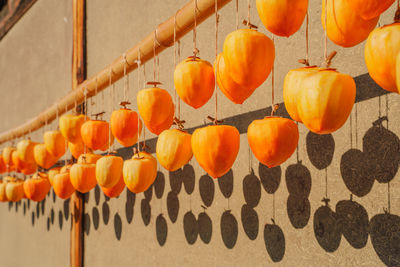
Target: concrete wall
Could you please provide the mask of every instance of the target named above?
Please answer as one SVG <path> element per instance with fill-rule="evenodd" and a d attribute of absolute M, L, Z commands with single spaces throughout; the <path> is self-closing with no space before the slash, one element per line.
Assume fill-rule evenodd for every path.
<path fill-rule="evenodd" d="M 279 168 L 268 169 L 260 164 L 251 153 L 247 142 L 246 129 L 251 121 L 268 115 L 271 98 L 271 81 L 270 77 L 243 105 L 232 104 L 219 90 L 219 118 L 226 118 L 226 123 L 236 126 L 241 133 L 241 145 L 238 157 L 230 173 L 217 180 L 210 179 L 193 158 L 180 172 L 168 173 L 159 166 L 159 175 L 153 187 L 147 193 L 135 195 L 126 190 L 116 199 L 107 200 L 98 188 L 86 195 L 85 226 L 85 266 L 268 266 L 275 261 L 282 266 L 380 266 L 391 261 L 393 266 L 399 266 L 400 253 L 394 240 L 389 250 L 389 239 L 376 240 L 380 233 L 391 233 L 397 241 L 400 230 L 400 199 L 396 193 L 400 189 L 398 165 L 385 158 L 389 150 L 381 151 L 381 147 L 396 149 L 391 159 L 395 162 L 400 152 L 396 148 L 400 131 L 400 98 L 394 94 L 387 94 L 370 79 L 363 58 L 364 43 L 346 50 L 328 42 L 328 49 L 339 51 L 332 66 L 355 77 L 357 85 L 357 101 L 350 118 L 343 127 L 332 135 L 316 136 L 300 125 L 298 160 L 295 154 Z M 50 103 L 67 92 L 70 88 L 71 36 L 71 3 L 39 0 L 0 43 L 0 89 L 6 97 L 1 99 L 0 110 L 3 116 L 0 131 L 18 125 L 39 112 Z M 16 206 L 1 205 L 0 244 L 0 258 L 6 262 L 1 266 L 67 266 L 69 257 L 69 219 L 66 203 L 49 196 L 44 205 L 24 202 Z M 93 75 L 144 37 L 187 2 L 182 0 L 124 1 L 88 0 L 87 7 L 88 76 Z M 305 24 L 302 29 L 291 38 L 275 38 L 276 46 L 275 76 L 276 102 L 283 103 L 282 88 L 284 76 L 291 69 L 299 67 L 297 59 L 305 57 Z M 312 64 L 320 64 L 323 60 L 323 31 L 320 21 L 321 0 L 310 0 L 310 56 Z M 198 27 L 198 47 L 202 58 L 213 62 L 215 55 L 214 19 L 210 18 Z M 113 104 L 110 89 L 93 99 L 94 105 L 89 105 L 89 113 L 105 110 L 107 119 L 123 96 L 123 82 L 117 82 Z M 196 111 L 182 103 L 181 113 L 188 128 L 204 125 L 206 116 L 214 114 L 214 97 L 204 106 Z M 173 96 L 173 49 L 169 48 L 160 55 L 160 82 Z M 221 10 L 219 48 L 221 52 L 224 37 L 235 28 L 235 9 L 233 1 Z M 141 87 L 137 85 L 138 72 L 129 75 L 129 96 L 133 103 L 138 90 L 143 88 L 144 81 L 152 80 L 153 67 L 150 61 L 141 74 Z M 192 54 L 192 33 L 182 39 L 182 59 Z M 260 31 L 269 35 L 259 20 L 252 0 L 251 18 L 253 23 L 260 26 Z M 393 5 L 380 19 L 381 26 L 391 22 L 395 10 Z M 321 207 L 327 189 L 332 213 Z M 373 122 L 387 115 L 389 123 L 383 122 L 384 128 L 373 127 Z M 247 16 L 246 1 L 240 1 L 240 21 Z M 352 196 L 355 202 L 349 202 L 351 193 L 344 183 L 352 185 L 353 192 L 364 193 L 363 197 Z M 395 178 L 388 184 L 373 180 L 386 175 Z M 147 132 L 148 144 L 154 152 L 155 138 Z M 304 187 L 302 193 L 290 196 L 288 189 Z M 350 224 L 339 214 L 349 214 L 358 223 Z M 353 183 L 351 178 L 367 169 L 360 181 Z M 390 198 L 391 216 L 383 214 Z M 334 228 L 327 222 L 330 218 L 338 222 L 339 228 Z M 369 221 L 377 222 L 382 228 L 368 227 Z M 41 141 L 42 129 L 31 137 Z M 132 153 L 126 149 L 119 152 L 127 158 Z M 374 148 L 369 155 L 362 151 L 368 147 Z M 283 104 L 277 113 L 285 115 Z"/>

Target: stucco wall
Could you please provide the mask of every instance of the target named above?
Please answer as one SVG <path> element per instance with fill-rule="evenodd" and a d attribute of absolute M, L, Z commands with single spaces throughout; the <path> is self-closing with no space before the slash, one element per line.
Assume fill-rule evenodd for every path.
<path fill-rule="evenodd" d="M 372 165 L 387 166 L 383 175 L 396 175 L 390 184 L 373 181 L 367 177 L 377 177 L 378 170 L 373 168 L 353 190 L 368 192 L 363 198 L 353 196 L 353 200 L 362 205 L 368 215 L 368 221 L 388 207 L 388 187 L 390 191 L 391 214 L 396 214 L 396 222 L 391 222 L 383 215 L 374 218 L 398 237 L 400 230 L 400 200 L 396 193 L 400 190 L 398 165 L 383 165 L 379 160 L 386 155 L 376 149 L 366 157 L 365 153 L 348 151 L 353 148 L 363 151 L 377 142 L 379 147 L 389 143 L 389 147 L 395 147 L 400 131 L 400 97 L 394 94 L 387 94 L 370 79 L 363 58 L 364 43 L 347 50 L 328 42 L 328 51 L 338 50 L 332 66 L 355 77 L 357 85 L 357 101 L 350 118 L 343 127 L 332 135 L 324 136 L 312 135 L 301 123 L 298 158 L 295 154 L 281 166 L 270 170 L 260 164 L 250 152 L 246 134 L 248 124 L 253 120 L 269 115 L 271 98 L 271 81 L 270 77 L 243 105 L 234 105 L 218 90 L 218 116 L 241 131 L 241 145 L 238 157 L 229 175 L 214 181 L 207 177 L 194 158 L 183 170 L 171 174 L 159 167 L 160 173 L 154 186 L 144 194 L 134 195 L 125 190 L 118 199 L 107 200 L 98 188 L 86 195 L 85 226 L 85 266 L 266 266 L 283 257 L 277 264 L 284 266 L 381 266 L 389 257 L 400 260 L 400 253 L 386 249 L 382 244 L 373 246 L 371 236 L 378 236 L 373 228 L 365 245 L 368 223 L 363 213 L 351 210 L 357 204 L 339 201 L 350 200 L 350 192 L 344 183 L 349 181 L 348 173 L 358 173 L 370 166 L 364 158 L 377 160 Z M 0 89 L 5 97 L 1 98 L 0 111 L 3 116 L 0 131 L 16 126 L 39 112 L 50 103 L 67 92 L 70 88 L 71 36 L 71 3 L 42 0 L 35 4 L 0 43 Z M 70 219 L 63 216 L 67 205 L 58 199 L 54 202 L 52 196 L 47 198 L 42 214 L 42 203 L 37 211 L 35 203 L 31 203 L 24 216 L 25 200 L 17 208 L 0 205 L 1 222 L 0 227 L 0 258 L 5 260 L 4 266 L 67 266 L 69 257 L 69 231 Z M 159 24 L 175 13 L 187 1 L 179 0 L 127 1 L 87 0 L 87 46 L 88 76 L 93 75 L 148 34 Z M 275 38 L 276 48 L 275 74 L 276 102 L 283 103 L 282 88 L 284 76 L 291 69 L 299 67 L 297 59 L 305 57 L 305 24 L 302 29 L 290 38 Z M 339 219 L 342 230 L 333 231 L 332 239 L 321 245 L 317 242 L 313 220 L 328 217 L 320 214 L 321 200 L 325 196 L 326 182 L 332 211 L 342 208 L 356 218 L 360 226 L 347 224 Z M 312 65 L 323 62 L 323 30 L 320 22 L 321 0 L 309 0 L 310 26 L 310 56 Z M 198 47 L 202 58 L 213 63 L 215 56 L 214 18 L 210 18 L 198 27 Z M 181 115 L 187 122 L 184 126 L 191 128 L 203 125 L 207 115 L 214 115 L 214 96 L 204 107 L 195 110 L 182 103 Z M 111 103 L 110 89 L 92 100 L 95 104 L 89 106 L 89 113 L 105 110 L 107 120 L 123 96 L 123 82 L 115 84 L 115 103 Z M 169 48 L 160 55 L 160 82 L 173 96 L 173 49 Z M 220 11 L 219 52 L 226 35 L 235 29 L 234 0 Z M 141 88 L 137 86 L 137 71 L 130 75 L 129 97 L 134 104 L 137 90 L 143 89 L 143 83 L 152 79 L 154 65 L 150 62 L 145 65 L 146 77 L 141 73 Z M 192 33 L 182 39 L 182 59 L 192 53 Z M 373 122 L 384 115 L 388 115 L 389 129 L 380 131 L 373 127 Z M 253 23 L 259 26 L 259 30 L 269 35 L 259 20 L 252 0 L 251 18 Z M 393 5 L 380 19 L 381 26 L 391 22 L 395 10 Z M 289 195 L 288 188 L 302 188 L 295 182 L 297 177 L 305 184 L 303 194 Z M 246 1 L 240 1 L 240 21 L 247 16 Z M 150 149 L 154 151 L 155 141 L 147 130 Z M 31 136 L 40 142 L 42 130 Z M 346 240 L 342 233 L 354 232 L 352 238 Z M 126 149 L 119 152 L 127 158 L 132 153 Z M 325 223 L 326 228 L 317 227 L 319 233 L 331 230 Z M 285 115 L 283 104 L 277 113 Z M 264 229 L 267 224 L 272 231 L 265 234 Z M 349 167 L 341 166 L 341 162 L 348 162 Z M 61 217 L 64 226 L 58 225 Z"/>

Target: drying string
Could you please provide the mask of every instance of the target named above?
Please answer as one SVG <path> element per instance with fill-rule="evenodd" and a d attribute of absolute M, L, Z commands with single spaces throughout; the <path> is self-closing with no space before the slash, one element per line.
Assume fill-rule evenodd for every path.
<path fill-rule="evenodd" d="M 111 128 L 109 124 L 108 125 L 108 155 L 110 154 L 111 150 Z M 112 94 L 113 87 L 112 86 L 112 69 L 110 66 L 109 73 L 109 85 L 110 93 Z M 111 109 L 112 111 L 112 107 L 113 101 L 111 101 Z M 105 109 L 104 102 L 103 102 L 103 106 Z M 104 93 L 103 95 L 103 101 L 104 101 Z"/>
<path fill-rule="evenodd" d="M 239 28 L 239 0 L 236 0 L 235 2 L 235 6 L 236 22 L 236 30 L 240 29 Z"/>
<path fill-rule="evenodd" d="M 309 14 L 307 10 L 306 19 L 306 66 L 309 66 L 310 65 L 309 60 Z"/>
<path fill-rule="evenodd" d="M 218 37 L 219 21 L 218 6 L 218 2 L 219 1 L 215 0 L 215 57 L 217 61 L 218 55 Z M 216 78 L 214 79 L 215 83 L 215 122 L 218 122 L 218 95 L 217 84 L 217 80 Z"/>
<path fill-rule="evenodd" d="M 274 75 L 275 63 L 273 62 L 271 73 L 271 116 L 274 116 L 274 114 L 277 108 L 275 105 L 275 94 L 274 85 L 275 79 Z M 274 36 L 272 33 L 272 41 L 274 45 Z"/>
<path fill-rule="evenodd" d="M 179 40 L 178 42 L 178 60 L 180 63 L 181 59 L 181 44 Z M 181 104 L 180 97 L 178 97 L 178 118 L 180 121 L 181 116 L 180 118 L 181 111 L 180 113 L 181 108 Z"/>
<path fill-rule="evenodd" d="M 140 47 L 138 50 L 138 60 L 136 62 L 138 67 L 137 76 L 137 84 L 138 90 L 140 90 L 141 84 L 140 74 L 141 62 L 141 56 Z M 140 140 L 140 116 L 138 111 L 138 126 L 137 124 L 138 129 L 137 146 L 137 151 L 139 154 L 140 150 L 140 144 L 139 146 Z"/>
<path fill-rule="evenodd" d="M 84 96 L 85 110 L 85 114 L 84 121 L 86 122 L 87 120 L 87 116 L 89 112 L 89 111 L 87 103 L 87 88 L 85 88 L 84 91 Z M 87 152 L 87 148 L 86 143 L 83 142 L 84 148 L 84 154 L 88 153 Z M 96 77 L 96 90 L 97 88 L 97 75 Z"/>
<path fill-rule="evenodd" d="M 195 0 L 194 3 L 194 20 L 193 37 L 193 54 L 195 59 L 197 55 L 199 51 L 198 52 L 197 45 L 197 12 L 198 7 L 197 4 L 197 0 Z"/>
<path fill-rule="evenodd" d="M 143 143 L 142 150 L 145 151 L 146 145 L 146 127 L 143 127 Z M 143 68 L 144 82 L 146 79 L 146 70 L 145 66 L 146 66 L 144 63 Z"/>
<path fill-rule="evenodd" d="M 177 44 L 176 37 L 177 24 L 176 21 L 176 15 L 175 13 L 174 20 L 174 37 L 173 41 L 174 45 L 174 70 L 176 69 L 177 61 L 176 59 L 177 55 L 177 47 L 176 42 Z M 181 98 L 177 97 L 176 88 L 174 91 L 174 103 L 177 103 L 177 105 L 175 108 L 175 118 L 176 116 L 180 122 L 180 99 Z M 178 49 L 180 50 L 180 41 L 178 41 Z M 180 52 L 179 50 L 178 52 L 179 56 L 179 61 L 180 59 Z M 177 112 L 177 116 L 176 115 Z M 177 111 L 176 110 L 177 108 Z"/>
<path fill-rule="evenodd" d="M 250 0 L 247 0 L 248 9 L 247 20 L 248 25 L 251 25 L 250 18 L 250 8 L 251 10 Z"/>
<path fill-rule="evenodd" d="M 129 82 L 129 78 L 127 74 L 127 66 L 128 64 L 125 52 L 123 55 L 124 63 L 124 95 L 124 101 L 128 101 L 128 92 Z M 114 97 L 114 93 L 113 91 L 113 95 Z M 114 104 L 114 100 L 113 98 L 113 102 Z M 114 87 L 113 88 L 114 90 Z"/>
<path fill-rule="evenodd" d="M 158 81 L 156 79 L 156 66 L 157 62 L 156 55 L 156 43 L 154 38 L 153 47 L 153 80 L 154 82 Z"/>
<path fill-rule="evenodd" d="M 325 24 L 325 28 L 324 35 L 325 33 L 324 42 L 324 55 L 325 61 L 327 64 L 328 59 L 327 50 L 327 26 L 328 28 L 327 24 L 328 8 L 328 2 L 329 1 L 325 0 L 325 19 L 324 17 Z"/>

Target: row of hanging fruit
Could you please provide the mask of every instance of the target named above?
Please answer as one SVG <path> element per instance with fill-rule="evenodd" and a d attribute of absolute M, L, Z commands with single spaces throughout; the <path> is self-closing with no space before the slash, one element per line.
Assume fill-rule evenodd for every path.
<path fill-rule="evenodd" d="M 138 91 L 137 97 L 138 113 L 126 107 L 130 102 L 121 102 L 122 108 L 111 113 L 110 122 L 90 118 L 84 115 L 63 115 L 59 120 L 59 130 L 45 132 L 42 144 L 27 139 L 20 141 L 17 146 L 4 148 L 0 157 L 0 173 L 9 173 L 0 183 L 0 201 L 18 201 L 25 197 L 35 201 L 42 201 L 52 186 L 56 195 L 63 199 L 69 198 L 76 191 L 86 193 L 98 184 L 108 197 L 117 197 L 125 187 L 135 193 L 145 192 L 154 181 L 157 173 L 157 160 L 167 171 L 175 171 L 189 162 L 194 154 L 198 163 L 211 177 L 218 178 L 228 172 L 234 163 L 240 147 L 240 134 L 234 126 L 220 125 L 221 121 L 211 117 L 214 125 L 198 128 L 191 134 L 185 131 L 180 116 L 175 116 L 176 110 L 171 95 L 165 90 L 157 87 L 161 83 L 151 82 L 152 87 Z M 277 107 L 273 105 L 271 115 L 251 123 L 248 128 L 247 137 L 252 152 L 260 162 L 269 167 L 275 167 L 286 161 L 296 149 L 299 137 L 298 127 L 295 121 L 302 123 L 311 131 L 318 134 L 327 134 L 338 130 L 347 120 L 355 102 L 356 85 L 352 77 L 329 67 L 335 52 L 329 57 L 325 51 L 325 66 L 310 66 L 308 58 L 301 62 L 307 66 L 292 70 L 285 76 L 283 92 L 284 102 L 291 119 L 273 116 Z M 237 29 L 226 37 L 223 46 L 223 52 L 216 54 L 214 65 L 197 57 L 196 38 L 196 27 L 194 31 L 194 54 L 177 65 L 174 72 L 174 84 L 180 99 L 193 108 L 198 109 L 210 100 L 217 85 L 225 96 L 236 104 L 242 104 L 273 72 L 275 53 L 274 41 L 256 29 L 249 17 L 244 22 L 248 29 Z M 365 61 L 371 78 L 385 90 L 400 93 L 400 7 L 396 13 L 395 23 L 374 29 L 380 15 L 393 4 L 395 0 L 322 0 L 322 23 L 327 37 L 336 44 L 345 47 L 352 47 L 367 39 L 365 50 Z M 298 31 L 307 15 L 308 0 L 256 0 L 258 13 L 265 27 L 275 35 L 288 37 Z M 123 147 L 131 147 L 137 143 L 143 127 L 142 122 L 149 131 L 159 136 L 156 147 L 156 158 L 137 145 L 132 158 L 124 161 L 121 157 L 110 153 L 110 148 L 115 138 Z M 76 163 L 50 169 L 66 152 L 68 147 Z M 10 176 L 12 171 L 34 176 L 24 181 Z M 105 151 L 109 153 L 103 156 L 93 152 L 97 150 Z M 216 33 L 218 33 L 218 14 L 216 20 Z M 38 166 L 49 171 L 38 171 Z M 177 129 L 170 129 L 173 124 L 177 125 Z"/>

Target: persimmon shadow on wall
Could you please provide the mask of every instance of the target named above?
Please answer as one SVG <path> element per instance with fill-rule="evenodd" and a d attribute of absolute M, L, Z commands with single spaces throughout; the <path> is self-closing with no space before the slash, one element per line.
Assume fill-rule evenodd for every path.
<path fill-rule="evenodd" d="M 234 248 L 241 228 L 250 241 L 260 237 L 260 219 L 255 209 L 260 203 L 262 187 L 267 194 L 275 194 L 281 183 L 283 171 L 289 195 L 287 201 L 287 215 L 294 229 L 302 229 L 308 225 L 311 215 L 311 205 L 308 199 L 311 191 L 312 181 L 310 170 L 299 159 L 295 164 L 289 165 L 284 171 L 281 167 L 268 168 L 260 163 L 258 167 L 258 177 L 252 170 L 243 179 L 242 190 L 245 202 L 241 208 L 241 219 L 237 219 L 228 207 L 217 218 L 211 218 L 206 210 L 213 205 L 217 183 L 221 194 L 228 202 L 233 193 L 235 176 L 232 170 L 222 177 L 216 180 L 207 175 L 196 175 L 191 163 L 178 170 L 166 175 L 159 171 L 155 183 L 145 192 L 140 204 L 141 220 L 145 226 L 150 225 L 150 221 L 154 219 L 155 227 L 149 231 L 155 231 L 157 241 L 160 246 L 164 246 L 168 240 L 168 228 L 182 217 L 183 233 L 188 244 L 193 245 L 200 239 L 205 244 L 209 244 L 213 238 L 220 238 L 228 249 Z M 344 238 L 353 248 L 360 249 L 365 248 L 369 235 L 376 253 L 385 264 L 395 266 L 400 263 L 399 252 L 400 248 L 397 241 L 400 237 L 400 217 L 389 213 L 374 215 L 370 221 L 367 212 L 363 206 L 351 198 L 347 200 L 337 202 L 335 210 L 329 205 L 323 204 L 313 214 L 313 224 L 315 239 L 326 252 L 335 252 Z M 375 180 L 381 183 L 387 183 L 393 179 L 398 171 L 400 160 L 400 142 L 398 136 L 383 126 L 388 118 L 382 117 L 373 123 L 371 128 L 364 134 L 362 150 L 352 148 L 342 155 L 340 167 L 343 180 L 350 193 L 362 197 L 369 193 Z M 94 206 L 84 214 L 84 233 L 89 235 L 103 226 L 111 224 L 114 229 L 115 237 L 119 241 L 123 236 L 124 220 L 129 224 L 135 219 L 134 209 L 137 195 L 126 189 L 125 218 L 110 209 L 109 198 L 105 197 L 104 203 L 100 202 L 102 191 L 97 185 L 92 194 L 85 194 L 85 202 L 89 203 L 89 196 L 94 195 Z M 314 167 L 319 170 L 325 169 L 331 165 L 335 148 L 335 141 L 332 135 L 317 135 L 310 132 L 305 138 L 308 158 Z M 275 263 L 283 259 L 287 245 L 283 229 L 272 220 L 264 225 L 263 237 L 266 251 Z M 388 92 L 381 90 L 366 73 L 355 78 L 357 85 L 357 102 L 362 101 L 386 94 Z M 24 200 L 18 203 L 9 203 L 9 210 L 22 211 L 23 215 L 30 215 L 32 226 L 45 214 L 46 200 L 36 203 L 34 210 L 30 210 L 30 200 Z M 270 109 L 261 109 L 225 119 L 225 123 L 235 126 L 244 134 L 252 120 L 269 115 Z M 51 230 L 57 218 L 60 230 L 69 218 L 69 200 L 65 200 L 58 211 L 51 207 L 47 219 L 47 231 Z M 185 193 L 190 196 L 198 190 L 203 211 L 195 215 L 192 210 L 180 211 L 179 195 Z M 155 214 L 150 204 L 154 194 L 156 199 L 166 199 L 167 214 Z M 132 158 L 132 148 L 122 148 L 117 151 L 124 159 Z M 221 236 L 215 237 L 213 224 L 213 220 L 220 219 L 220 230 Z M 149 151 L 154 152 L 156 139 L 146 140 Z M 284 105 L 281 105 L 276 115 L 288 117 Z M 170 191 L 167 190 L 166 179 L 169 179 Z M 52 195 L 53 203 L 58 202 Z"/>

